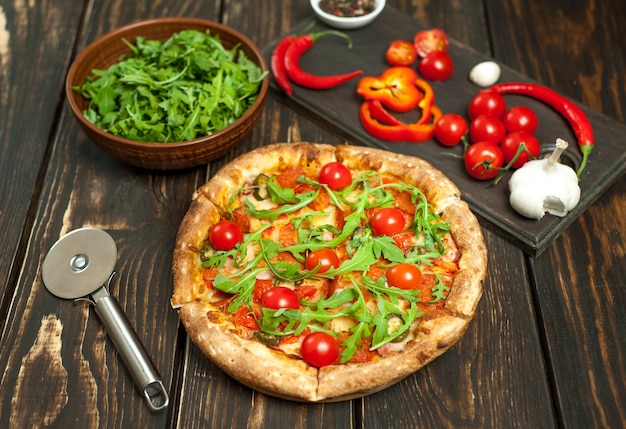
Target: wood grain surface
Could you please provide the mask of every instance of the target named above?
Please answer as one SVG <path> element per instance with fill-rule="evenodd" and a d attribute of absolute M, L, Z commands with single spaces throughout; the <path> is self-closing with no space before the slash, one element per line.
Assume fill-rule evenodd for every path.
<path fill-rule="evenodd" d="M 337 144 L 344 138 L 275 95 L 270 96 L 259 124 L 239 147 L 209 165 L 181 172 L 153 173 L 129 167 L 104 154 L 82 133 L 68 111 L 64 96 L 64 79 L 73 57 L 98 36 L 135 20 L 168 16 L 189 16 L 215 20 L 241 31 L 263 48 L 312 15 L 308 2 L 272 0 L 172 1 L 91 1 L 41 0 L 37 2 L 3 1 L 0 7 L 0 266 L 3 272 L 0 307 L 0 427 L 305 428 L 331 427 L 342 428 L 614 428 L 626 426 L 626 285 L 623 274 L 626 270 L 626 179 L 622 176 L 535 259 L 484 227 L 490 257 L 484 297 L 466 334 L 452 349 L 419 372 L 384 391 L 359 400 L 330 404 L 297 404 L 256 393 L 222 373 L 191 344 L 169 304 L 172 287 L 170 264 L 176 229 L 188 206 L 192 192 L 229 160 L 260 145 L 280 141 L 314 141 Z M 626 101 L 626 39 L 622 36 L 626 7 L 621 0 L 561 2 L 554 0 L 421 1 L 387 0 L 392 7 L 430 27 L 442 27 L 453 39 L 518 71 L 623 124 Z M 89 306 L 57 299 L 46 291 L 40 279 L 41 262 L 55 241 L 70 230 L 90 225 L 107 230 L 118 244 L 118 262 L 111 292 L 119 301 L 159 371 L 172 398 L 167 412 L 150 413 L 98 318 Z"/>

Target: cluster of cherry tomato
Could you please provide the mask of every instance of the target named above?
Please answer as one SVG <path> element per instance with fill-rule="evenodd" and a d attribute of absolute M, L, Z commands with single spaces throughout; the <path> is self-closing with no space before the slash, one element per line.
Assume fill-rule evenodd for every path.
<path fill-rule="evenodd" d="M 440 81 L 449 79 L 452 75 L 454 70 L 454 65 L 452 59 L 447 51 L 449 43 L 449 39 L 446 33 L 440 29 L 433 29 L 420 31 L 416 33 L 412 42 L 404 39 L 394 40 L 390 45 L 386 53 L 386 61 L 393 66 L 411 66 L 419 59 L 417 69 L 419 73 L 424 79 L 432 81 Z"/>
<path fill-rule="evenodd" d="M 540 144 L 534 134 L 538 124 L 537 116 L 533 110 L 525 106 L 516 106 L 508 109 L 504 98 L 498 93 L 486 91 L 482 91 L 470 101 L 468 112 L 470 121 L 468 126 L 467 121 L 460 115 L 453 113 L 446 114 L 436 123 L 435 134 L 438 141 L 445 146 L 453 146 L 463 141 L 467 143 L 464 155 L 464 162 L 467 172 L 474 178 L 481 180 L 489 180 L 494 178 L 504 170 L 511 168 L 516 169 L 524 165 L 528 160 L 538 157 L 540 153 Z M 469 143 L 464 139 L 469 135 Z"/>

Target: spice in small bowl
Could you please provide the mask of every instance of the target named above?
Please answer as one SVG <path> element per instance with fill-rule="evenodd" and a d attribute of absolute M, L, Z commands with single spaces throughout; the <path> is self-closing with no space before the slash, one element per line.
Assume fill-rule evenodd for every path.
<path fill-rule="evenodd" d="M 311 6 L 321 21 L 328 25 L 339 29 L 346 30 L 361 28 L 369 24 L 375 20 L 385 7 L 386 0 L 311 0 Z"/>
<path fill-rule="evenodd" d="M 340 17 L 357 17 L 366 15 L 374 11 L 375 7 L 375 0 L 320 0 L 319 5 L 320 9 L 327 13 Z"/>

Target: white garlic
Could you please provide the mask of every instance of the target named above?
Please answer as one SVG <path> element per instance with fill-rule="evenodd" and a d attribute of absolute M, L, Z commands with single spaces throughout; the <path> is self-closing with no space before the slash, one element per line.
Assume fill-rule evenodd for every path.
<path fill-rule="evenodd" d="M 500 77 L 501 73 L 501 68 L 496 62 L 492 61 L 486 61 L 480 63 L 473 67 L 469 74 L 469 80 L 479 86 L 484 87 L 490 86 L 496 83 Z"/>
<path fill-rule="evenodd" d="M 570 167 L 558 162 L 560 155 L 567 147 L 568 143 L 561 139 L 557 139 L 556 148 L 549 158 L 533 160 L 529 161 L 513 174 L 509 181 L 509 188 L 511 192 L 509 201 L 511 205 L 517 212 L 526 217 L 540 220 L 546 212 L 556 216 L 563 217 L 577 205 L 580 199 L 580 189 L 576 172 Z"/>

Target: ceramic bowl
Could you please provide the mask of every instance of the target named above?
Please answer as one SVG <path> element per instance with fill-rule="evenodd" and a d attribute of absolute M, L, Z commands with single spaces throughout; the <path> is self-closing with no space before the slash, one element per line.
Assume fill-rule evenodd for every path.
<path fill-rule="evenodd" d="M 209 30 L 211 35 L 218 35 L 226 50 L 238 45 L 248 58 L 265 71 L 269 69 L 261 51 L 251 40 L 231 28 L 215 22 L 191 18 L 162 18 L 134 23 L 115 30 L 101 37 L 87 47 L 76 59 L 71 66 L 66 81 L 66 95 L 72 112 L 83 130 L 92 141 L 108 154 L 128 164 L 147 169 L 160 170 L 172 170 L 188 168 L 203 164 L 222 155 L 249 133 L 261 114 L 267 97 L 269 82 L 267 76 L 262 83 L 257 100 L 243 115 L 230 125 L 215 133 L 190 141 L 167 143 L 143 143 L 115 136 L 98 128 L 86 119 L 82 113 L 87 107 L 88 101 L 71 88 L 82 85 L 93 69 L 105 70 L 118 61 L 120 56 L 130 53 L 130 48 L 123 42 L 123 38 L 134 45 L 136 38 L 140 36 L 148 40 L 167 40 L 174 34 L 186 29 L 204 31 Z"/>
<path fill-rule="evenodd" d="M 311 6 L 317 16 L 320 20 L 328 25 L 338 29 L 346 30 L 357 29 L 365 26 L 373 22 L 378 17 L 385 7 L 386 1 L 384 0 L 376 0 L 375 9 L 370 13 L 366 15 L 355 17 L 339 17 L 324 11 L 319 7 L 320 0 L 310 0 Z"/>

